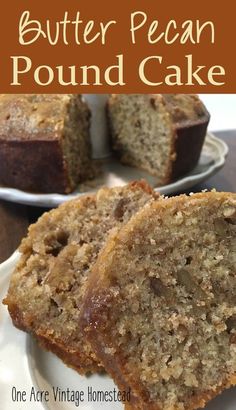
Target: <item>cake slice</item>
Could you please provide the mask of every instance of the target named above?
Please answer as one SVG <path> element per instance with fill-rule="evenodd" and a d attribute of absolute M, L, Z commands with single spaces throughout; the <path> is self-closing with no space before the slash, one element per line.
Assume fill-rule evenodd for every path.
<path fill-rule="evenodd" d="M 155 176 L 157 185 L 164 185 L 191 171 L 197 165 L 206 134 L 206 132 L 210 117 L 205 107 L 197 95 L 189 94 L 120 94 L 110 96 L 108 107 L 108 115 L 111 133 L 111 144 L 114 151 L 120 159 L 122 163 L 136 167 L 144 170 Z"/>
<path fill-rule="evenodd" d="M 27 191 L 48 193 L 52 192 L 61 193 L 68 193 L 74 190 L 79 183 L 92 177 L 94 172 L 91 165 L 91 146 L 89 129 L 90 125 L 90 110 L 81 95 L 61 94 L 25 94 L 13 95 L 0 94 L 0 183 L 6 186 L 12 187 Z"/>
<path fill-rule="evenodd" d="M 4 303 L 7 305 L 14 324 L 19 328 L 33 334 L 45 348 L 55 353 L 68 365 L 83 373 L 102 369 L 80 331 L 79 322 L 79 316 L 88 277 L 92 267 L 110 231 L 126 223 L 133 214 L 148 202 L 156 199 L 158 195 L 154 193 L 148 185 L 143 182 L 134 182 L 126 186 L 109 189 L 105 188 L 98 191 L 96 195 L 86 196 L 65 203 L 56 209 L 44 214 L 37 222 L 29 228 L 29 233 L 20 246 L 21 258 L 12 276 L 8 293 Z"/>
<path fill-rule="evenodd" d="M 81 315 L 81 322 L 86 336 L 106 369 L 112 376 L 121 390 L 131 388 L 131 401 L 128 408 L 146 410 L 190 410 L 205 406 L 206 402 L 224 389 L 236 383 L 236 194 L 209 192 L 158 200 L 148 205 L 137 213 L 133 218 L 108 240 L 94 267 L 89 280 L 87 293 Z"/>

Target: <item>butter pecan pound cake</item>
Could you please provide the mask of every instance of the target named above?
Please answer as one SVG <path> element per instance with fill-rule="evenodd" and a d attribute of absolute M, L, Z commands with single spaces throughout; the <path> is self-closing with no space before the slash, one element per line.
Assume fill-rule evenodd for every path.
<path fill-rule="evenodd" d="M 74 190 L 78 183 L 92 177 L 94 172 L 91 165 L 91 148 L 89 128 L 90 124 L 90 110 L 80 95 L 62 94 L 44 94 L 38 95 L 24 94 L 14 95 L 0 94 L 0 183 L 7 186 L 34 192 L 46 192 L 68 193 Z"/>
<path fill-rule="evenodd" d="M 79 327 L 79 315 L 88 277 L 92 267 L 110 231 L 128 221 L 131 216 L 148 202 L 154 200 L 158 197 L 145 182 L 136 182 L 123 187 L 100 189 L 96 195 L 86 196 L 65 203 L 58 208 L 46 213 L 33 225 L 29 229 L 28 235 L 22 242 L 20 249 L 22 255 L 11 279 L 8 294 L 4 302 L 7 305 L 14 324 L 19 328 L 33 334 L 40 341 L 41 345 L 55 353 L 67 364 L 82 373 L 101 369 L 88 344 L 86 344 Z"/>
<path fill-rule="evenodd" d="M 108 241 L 95 266 L 89 280 L 88 291 L 82 313 L 81 321 L 85 334 L 107 371 L 111 374 L 121 390 L 131 387 L 132 399 L 129 408 L 145 410 L 191 410 L 204 406 L 206 402 L 224 389 L 236 383 L 236 194 L 210 192 L 164 199 L 152 203 L 141 210 Z"/>
<path fill-rule="evenodd" d="M 111 144 L 113 149 L 123 163 L 145 170 L 156 177 L 157 185 L 164 185 L 191 171 L 197 165 L 205 137 L 210 117 L 205 107 L 197 95 L 187 94 L 122 94 L 110 96 L 108 106 L 108 115 L 111 133 Z"/>

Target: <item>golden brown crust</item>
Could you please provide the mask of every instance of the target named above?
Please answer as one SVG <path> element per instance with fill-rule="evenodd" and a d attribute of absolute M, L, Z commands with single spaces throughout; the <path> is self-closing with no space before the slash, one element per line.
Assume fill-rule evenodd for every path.
<path fill-rule="evenodd" d="M 64 119 L 67 113 L 67 110 L 73 96 L 69 94 L 62 95 L 58 94 L 2 94 L 0 97 L 0 139 L 7 141 L 21 141 L 28 140 L 32 141 L 61 139 L 61 134 L 64 124 Z"/>
<path fill-rule="evenodd" d="M 45 334 L 41 335 L 37 333 L 38 334 L 31 334 L 36 337 L 41 347 L 57 355 L 67 366 L 72 368 L 82 375 L 89 373 L 104 372 L 104 368 L 95 360 L 92 360 L 82 352 L 77 350 L 70 350 L 68 346 L 65 346 L 64 341 L 54 340 L 49 336 Z"/>
<path fill-rule="evenodd" d="M 210 391 L 198 397 L 195 397 L 190 400 L 188 410 L 196 410 L 205 407 L 207 403 L 216 397 L 225 390 L 233 386 L 236 386 L 236 375 L 232 375 L 229 379 L 224 381 L 220 387 L 219 387 L 214 391 Z M 135 404 L 135 410 L 163 410 L 161 409 L 155 405 L 148 405 L 150 404 L 140 406 Z M 125 410 L 134 410 L 134 405 L 131 403 L 125 405 Z M 179 410 L 179 408 L 177 407 L 172 406 L 167 410 Z"/>

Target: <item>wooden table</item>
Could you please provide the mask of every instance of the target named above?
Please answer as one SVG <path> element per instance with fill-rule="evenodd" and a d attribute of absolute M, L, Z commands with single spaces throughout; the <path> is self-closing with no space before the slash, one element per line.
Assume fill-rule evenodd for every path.
<path fill-rule="evenodd" d="M 45 210 L 45 208 L 40 208 L 21 205 L 0 200 L 0 263 L 10 256 L 18 246 L 23 236 L 26 234 L 28 225 L 36 220 Z M 210 189 L 215 188 L 220 191 L 227 191 L 236 192 L 236 130 L 224 132 L 214 133 L 219 137 L 223 139 L 229 146 L 229 154 L 224 168 L 217 174 L 205 182 L 190 189 L 193 192 L 198 192 L 204 189 Z"/>

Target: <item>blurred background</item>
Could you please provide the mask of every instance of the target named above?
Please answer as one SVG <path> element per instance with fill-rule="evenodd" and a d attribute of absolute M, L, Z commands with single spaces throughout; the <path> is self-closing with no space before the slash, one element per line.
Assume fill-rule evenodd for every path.
<path fill-rule="evenodd" d="M 209 131 L 231 130 L 236 128 L 236 94 L 199 94 L 200 98 L 202 99 L 211 115 L 211 120 L 209 126 Z"/>

